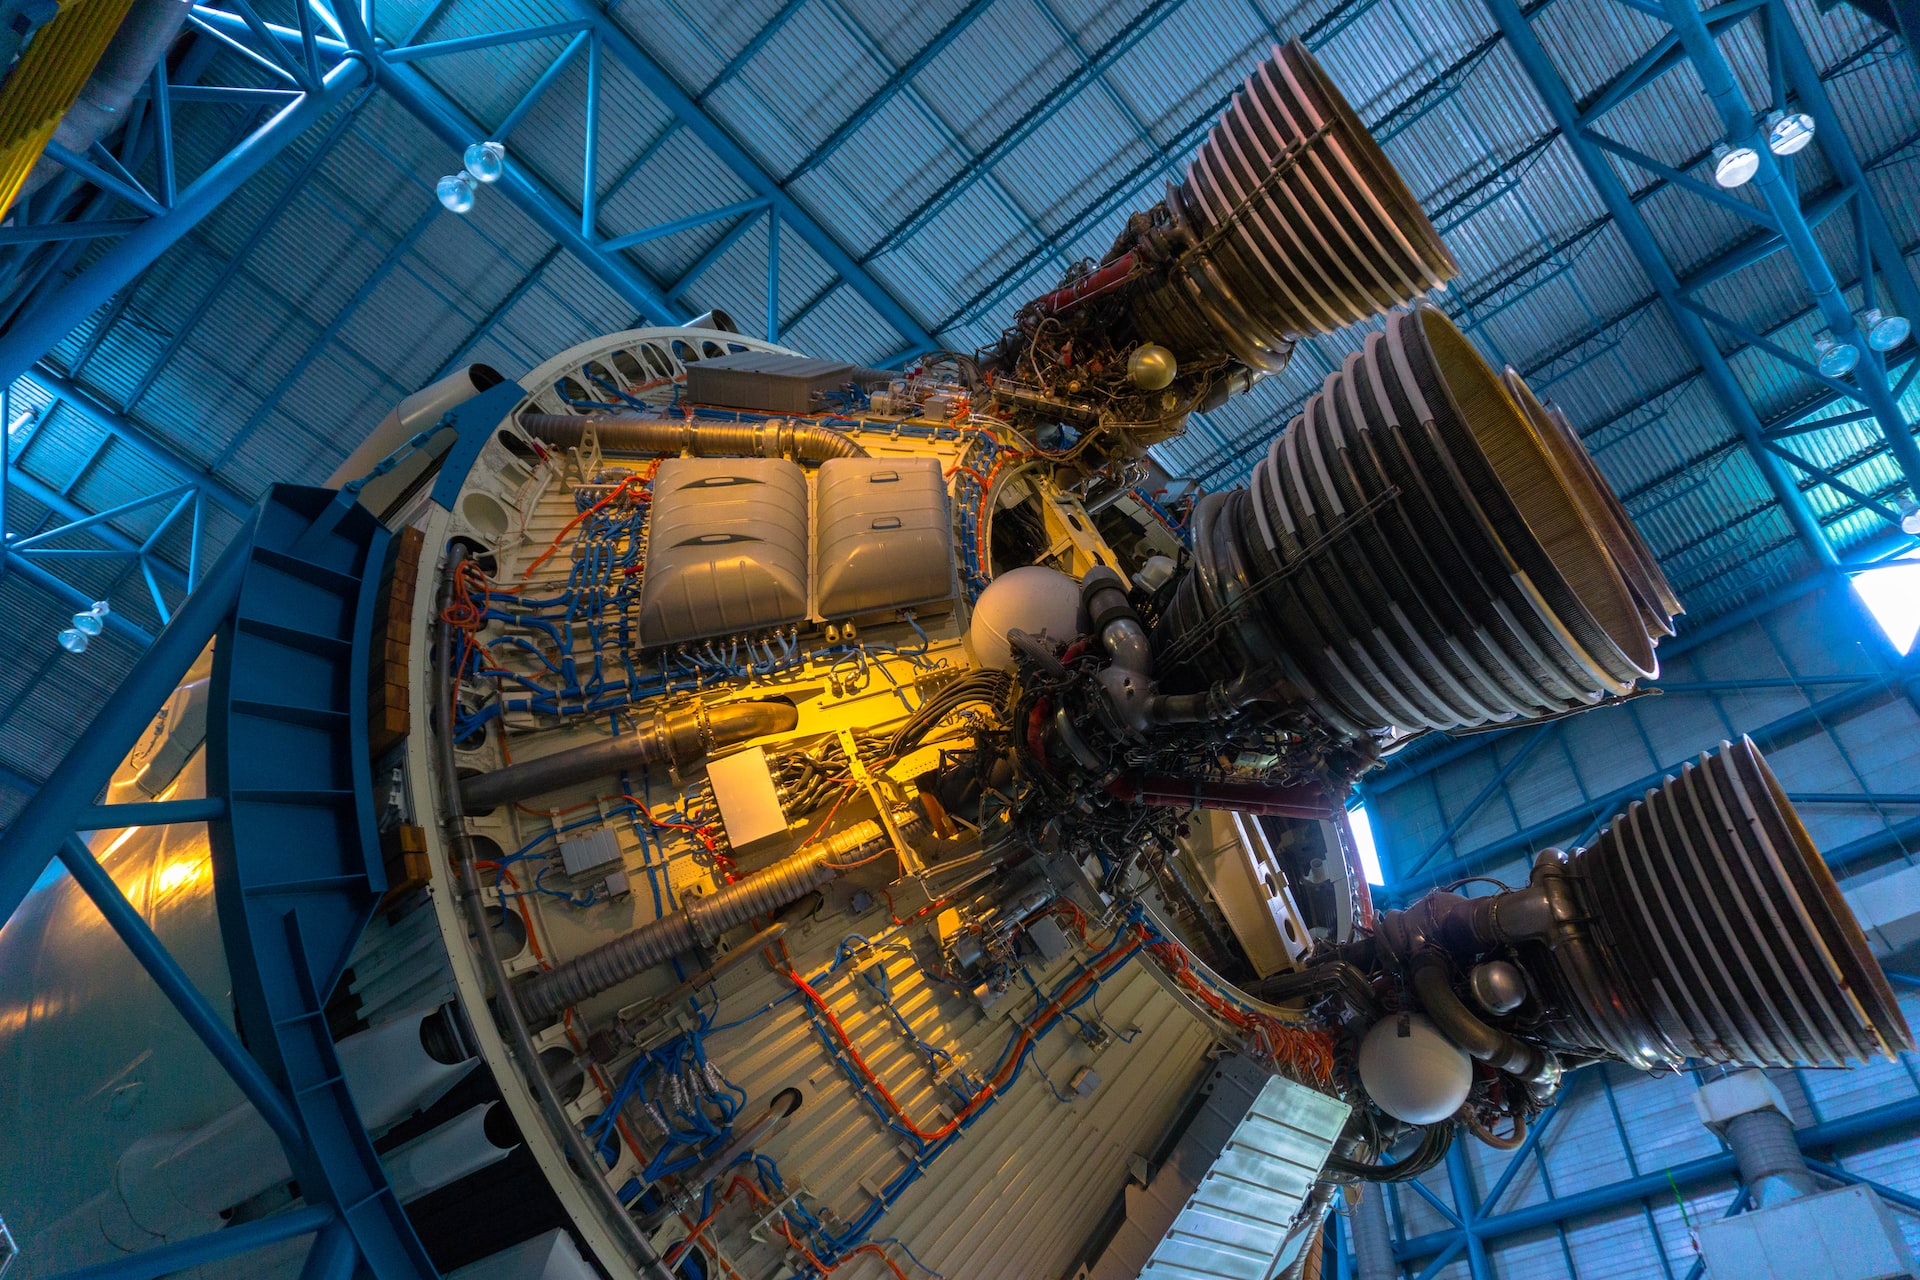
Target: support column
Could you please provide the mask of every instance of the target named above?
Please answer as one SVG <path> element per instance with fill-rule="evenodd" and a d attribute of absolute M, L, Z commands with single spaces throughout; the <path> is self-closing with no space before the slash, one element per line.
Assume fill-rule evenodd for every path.
<path fill-rule="evenodd" d="M 1385 1197 L 1392 1193 L 1385 1184 L 1366 1184 L 1361 1189 L 1361 1199 L 1349 1215 L 1352 1242 L 1356 1263 L 1356 1280 L 1400 1280 L 1401 1272 L 1395 1257 Z"/>

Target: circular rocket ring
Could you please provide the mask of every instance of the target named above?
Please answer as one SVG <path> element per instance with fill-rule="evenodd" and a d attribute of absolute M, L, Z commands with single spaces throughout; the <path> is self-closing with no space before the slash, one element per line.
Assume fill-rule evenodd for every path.
<path fill-rule="evenodd" d="M 1340 537 L 1329 537 L 1319 566 L 1307 565 L 1303 571 L 1320 574 L 1331 599 L 1342 608 L 1349 649 L 1417 718 L 1393 720 L 1395 727 L 1410 730 L 1428 727 L 1447 731 L 1479 722 L 1478 714 L 1451 701 L 1434 669 L 1438 662 L 1401 612 L 1380 605 L 1393 602 L 1393 595 L 1375 571 L 1375 559 L 1364 554 L 1365 531 L 1374 522 L 1363 519 Z M 1334 524 L 1354 514 L 1335 485 L 1326 460 L 1339 436 L 1329 417 L 1339 398 L 1340 373 L 1330 374 L 1288 431 L 1300 434 L 1300 474 L 1309 498 L 1300 514 L 1315 523 L 1324 537 Z M 1382 562 L 1390 568 L 1395 560 L 1390 554 Z"/>
<path fill-rule="evenodd" d="M 1357 113 L 1304 44 L 1295 38 L 1280 49 L 1278 61 L 1293 88 L 1324 119 L 1331 120 L 1342 145 L 1339 152 L 1357 189 L 1365 195 L 1367 210 L 1392 240 L 1402 245 L 1414 264 L 1408 276 L 1417 285 L 1415 292 L 1442 286 L 1459 272 L 1459 265 L 1427 217 L 1425 210 Z"/>
<path fill-rule="evenodd" d="M 1348 298 L 1356 286 L 1336 273 L 1330 249 L 1312 226 L 1303 230 L 1283 216 L 1278 185 L 1262 190 L 1262 184 L 1276 162 L 1262 155 L 1246 112 L 1259 71 L 1236 95 L 1195 158 L 1196 171 L 1207 179 L 1200 192 L 1215 243 L 1207 252 L 1220 254 L 1244 276 L 1269 288 L 1277 284 L 1286 296 L 1286 330 L 1295 337 L 1337 329 L 1359 318 Z M 1282 147 L 1302 144 L 1299 138 L 1282 138 Z"/>
<path fill-rule="evenodd" d="M 1279 54 L 1260 67 L 1250 81 L 1254 99 L 1271 119 L 1277 115 L 1287 120 L 1289 130 L 1305 138 L 1325 129 L 1319 141 L 1306 147 L 1294 167 L 1281 178 L 1275 207 L 1321 245 L 1321 270 L 1342 275 L 1352 284 L 1336 295 L 1357 320 L 1409 301 L 1439 282 L 1423 264 L 1413 261 L 1407 245 L 1392 226 L 1348 153 L 1356 148 L 1378 150 L 1376 143 L 1347 108 L 1345 119 L 1312 100 Z M 1393 166 L 1380 154 L 1379 160 L 1390 172 Z"/>
<path fill-rule="evenodd" d="M 1406 428 L 1411 409 L 1392 367 L 1383 333 L 1373 333 L 1367 340 L 1365 355 L 1349 385 L 1366 431 L 1355 433 L 1356 455 L 1365 459 L 1383 487 L 1390 484 L 1401 489 L 1396 508 L 1410 547 L 1417 548 L 1430 568 L 1438 600 L 1452 607 L 1452 625 L 1467 663 L 1504 696 L 1503 703 L 1517 717 L 1581 706 L 1546 688 L 1551 677 L 1545 666 L 1536 667 L 1533 647 L 1502 603 L 1502 590 L 1512 590 L 1511 576 L 1499 571 L 1490 581 L 1482 572 L 1494 550 L 1476 520 L 1450 519 L 1442 497 L 1454 495 L 1436 469 L 1432 480 L 1416 460 Z M 1484 542 L 1487 552 L 1476 557 Z"/>
<path fill-rule="evenodd" d="M 1243 179 L 1235 171 L 1237 145 L 1229 131 L 1246 93 L 1244 86 L 1231 98 L 1229 106 L 1187 169 L 1197 238 L 1211 238 L 1213 243 L 1199 254 L 1218 259 L 1221 270 L 1256 290 L 1264 312 L 1277 322 L 1280 330 L 1295 337 L 1339 326 L 1339 313 L 1326 307 L 1327 283 L 1310 275 L 1311 258 L 1297 241 L 1283 245 L 1264 217 L 1270 197 L 1245 195 L 1245 189 L 1259 186 L 1259 176 Z M 1264 163 L 1239 160 L 1240 166 L 1251 172 Z M 1231 219 L 1244 202 L 1247 206 L 1236 224 Z"/>
<path fill-rule="evenodd" d="M 1253 369 L 1276 373 L 1290 358 L 1293 342 L 1292 311 L 1261 304 L 1261 297 L 1245 298 L 1241 294 L 1248 283 L 1270 297 L 1274 285 L 1292 295 L 1284 277 L 1228 268 L 1239 265 L 1212 251 L 1186 250 L 1169 269 L 1169 283 L 1178 290 L 1184 301 L 1204 317 L 1212 331 L 1213 342 Z M 1218 194 L 1212 190 L 1214 180 L 1197 167 L 1204 156 L 1197 156 L 1188 166 L 1187 181 L 1172 189 L 1166 204 L 1197 244 L 1216 221 L 1207 201 Z"/>
<path fill-rule="evenodd" d="M 1524 685 L 1509 677 L 1509 668 L 1475 618 L 1488 612 L 1492 598 L 1472 574 L 1450 577 L 1420 532 L 1409 506 L 1422 498 L 1403 489 L 1390 510 L 1363 532 L 1375 537 L 1381 555 L 1390 556 L 1407 589 L 1395 602 L 1409 615 L 1479 713 L 1476 723 L 1493 723 L 1529 716 L 1544 706 Z M 1334 423 L 1342 434 L 1341 458 L 1355 499 L 1384 492 L 1393 485 L 1379 450 L 1392 445 L 1380 439 L 1370 414 L 1383 413 L 1375 384 L 1378 370 L 1358 352 L 1349 357 Z"/>
<path fill-rule="evenodd" d="M 1652 643 L 1620 571 L 1528 419 L 1482 357 L 1438 308 L 1422 303 L 1388 321 L 1397 359 L 1404 355 L 1422 394 L 1438 411 L 1432 418 L 1508 551 L 1548 603 L 1558 624 L 1577 638 L 1581 654 L 1600 667 L 1610 691 L 1623 692 L 1636 680 L 1658 674 Z"/>
<path fill-rule="evenodd" d="M 1508 367 L 1501 376 L 1504 385 L 1529 418 L 1561 468 L 1568 473 L 1569 486 L 1596 527 L 1637 601 L 1651 634 L 1673 636 L 1672 617 L 1684 611 L 1650 548 L 1600 471 L 1563 412 L 1544 405 L 1516 371 Z"/>
<path fill-rule="evenodd" d="M 1763 825 L 1775 856 L 1776 872 L 1784 871 L 1804 909 L 1800 917 L 1827 949 L 1838 970 L 1848 1002 L 1877 1042 L 1877 1048 L 1890 1059 L 1899 1051 L 1914 1051 L 1915 1040 L 1881 967 L 1873 958 L 1863 931 L 1779 781 L 1751 739 L 1746 736 L 1719 752 L 1726 771 L 1737 781 L 1751 806 L 1751 819 Z"/>
<path fill-rule="evenodd" d="M 1402 483 L 1415 485 L 1427 496 L 1437 517 L 1432 536 L 1455 538 L 1468 568 L 1491 591 L 1494 617 L 1504 628 L 1502 649 L 1543 693 L 1551 710 L 1571 709 L 1595 703 L 1607 692 L 1625 692 L 1627 686 L 1602 670 L 1561 622 L 1513 556 L 1437 424 L 1436 418 L 1457 416 L 1450 397 L 1441 387 L 1437 409 L 1413 373 L 1396 315 L 1390 316 L 1379 346 L 1382 383 L 1402 427 L 1394 436 L 1403 449 Z M 1484 479 L 1491 466 L 1483 461 L 1481 486 L 1499 492 L 1499 479 Z"/>
<path fill-rule="evenodd" d="M 1748 739 L 1690 763 L 1615 819 L 1597 841 L 1572 857 L 1568 870 L 1608 963 L 1612 1001 L 1620 1010 L 1647 1011 L 1644 1036 L 1602 1036 L 1617 1052 L 1627 1053 L 1657 1037 L 1670 1057 L 1762 1066 L 1831 1065 L 1913 1047 L 1913 1034 L 1836 885 L 1768 766 Z M 1590 1025 L 1604 1009 L 1583 1011 Z"/>
<path fill-rule="evenodd" d="M 1270 608 L 1266 615 L 1269 628 L 1282 640 L 1277 647 L 1294 656 L 1313 676 L 1313 683 L 1338 704 L 1343 717 L 1372 729 L 1397 724 L 1416 726 L 1426 723 L 1354 638 L 1355 629 L 1335 601 L 1341 589 L 1331 584 L 1338 574 L 1322 575 L 1323 564 L 1307 556 L 1307 548 L 1318 540 L 1323 529 L 1301 475 L 1300 442 L 1304 414 L 1295 418 L 1276 440 L 1278 448 L 1270 451 L 1272 467 L 1270 494 L 1278 499 L 1279 526 L 1274 531 L 1278 545 L 1273 557 L 1275 571 L 1284 569 L 1279 588 L 1265 593 L 1271 603 L 1278 604 L 1277 595 L 1292 599 L 1294 608 Z"/>
<path fill-rule="evenodd" d="M 1394 539 L 1389 531 L 1407 527 L 1397 502 L 1384 506 L 1375 518 L 1357 523 L 1351 540 L 1394 620 L 1423 661 L 1429 681 L 1444 691 L 1458 727 L 1500 722 L 1522 714 L 1464 653 L 1460 624 L 1465 615 L 1434 574 L 1424 548 L 1411 539 Z M 1374 469 L 1359 406 L 1357 383 L 1365 379 L 1360 351 L 1349 354 L 1325 404 L 1324 424 L 1333 442 L 1326 477 L 1344 504 L 1357 509 L 1387 489 Z"/>

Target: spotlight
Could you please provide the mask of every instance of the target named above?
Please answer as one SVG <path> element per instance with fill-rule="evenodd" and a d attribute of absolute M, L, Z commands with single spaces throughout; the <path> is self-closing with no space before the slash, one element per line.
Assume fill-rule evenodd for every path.
<path fill-rule="evenodd" d="M 1841 377 L 1852 371 L 1859 359 L 1859 348 L 1850 342 L 1836 340 L 1829 331 L 1822 331 L 1813 342 L 1819 372 L 1825 377 Z"/>
<path fill-rule="evenodd" d="M 505 150 L 503 143 L 489 140 L 471 144 L 464 153 L 463 162 L 467 173 L 478 182 L 489 184 L 498 180 L 503 171 Z"/>
<path fill-rule="evenodd" d="M 1899 526 L 1902 532 L 1910 536 L 1920 537 L 1920 504 L 1910 499 L 1900 505 Z"/>
<path fill-rule="evenodd" d="M 1876 351 L 1884 352 L 1893 350 L 1902 344 L 1911 333 L 1911 323 L 1904 317 L 1883 312 L 1879 308 L 1867 307 L 1854 313 L 1854 318 L 1869 347 Z"/>
<path fill-rule="evenodd" d="M 1790 113 L 1774 110 L 1766 117 L 1768 149 L 1775 155 L 1784 157 L 1793 155 L 1804 149 L 1812 140 L 1815 132 L 1815 122 L 1811 116 L 1803 112 Z"/>
<path fill-rule="evenodd" d="M 104 618 L 111 610 L 106 600 L 95 600 L 88 610 L 73 614 L 71 627 L 60 632 L 57 638 L 61 646 L 68 651 L 77 654 L 85 651 L 91 639 L 101 634 L 104 629 Z"/>
<path fill-rule="evenodd" d="M 441 204 L 450 211 L 460 215 L 468 212 L 474 205 L 476 187 L 473 175 L 463 169 L 460 173 L 442 177 L 436 185 L 436 194 Z"/>
<path fill-rule="evenodd" d="M 1726 144 L 1718 144 L 1713 148 L 1715 182 L 1721 187 L 1729 189 L 1738 187 L 1748 182 L 1756 173 L 1759 162 L 1757 153 L 1747 146 L 1731 147 Z"/>

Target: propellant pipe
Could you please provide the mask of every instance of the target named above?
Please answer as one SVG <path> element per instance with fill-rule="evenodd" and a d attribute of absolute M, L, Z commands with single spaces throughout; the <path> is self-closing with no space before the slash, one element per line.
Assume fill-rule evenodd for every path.
<path fill-rule="evenodd" d="M 680 769 L 719 749 L 766 735 L 789 731 L 797 726 L 798 712 L 791 704 L 776 701 L 739 703 L 710 708 L 696 701 L 658 709 L 640 717 L 633 732 L 465 778 L 458 786 L 463 810 L 477 812 L 591 779 L 663 763 Z"/>
<path fill-rule="evenodd" d="M 593 417 L 573 415 L 527 413 L 520 417 L 521 428 L 545 443 L 561 449 L 580 447 L 589 429 L 596 434 L 601 448 L 608 453 L 780 458 L 812 463 L 834 458 L 870 456 L 864 448 L 844 433 L 820 424 L 781 419 L 735 423 L 693 423 L 678 419 L 623 416 Z"/>
<path fill-rule="evenodd" d="M 701 944 L 709 945 L 726 931 L 781 908 L 837 877 L 845 867 L 885 848 L 891 838 L 878 821 L 868 820 L 848 827 L 795 854 L 720 888 L 717 892 L 688 900 L 684 908 L 661 916 L 549 970 L 537 972 L 515 991 L 514 1002 L 533 1023 L 550 1019 L 561 1010 L 608 989 Z M 904 832 L 926 821 L 921 813 L 902 809 L 893 814 L 895 828 Z"/>

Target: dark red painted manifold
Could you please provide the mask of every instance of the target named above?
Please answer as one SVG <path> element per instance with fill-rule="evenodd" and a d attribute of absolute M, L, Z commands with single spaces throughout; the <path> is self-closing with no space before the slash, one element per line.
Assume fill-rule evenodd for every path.
<path fill-rule="evenodd" d="M 1172 777 L 1118 779 L 1109 789 L 1116 799 L 1160 807 L 1216 809 L 1260 815 L 1306 819 L 1332 820 L 1338 815 L 1339 807 L 1330 801 L 1318 785 L 1310 783 L 1285 786 L 1254 783 L 1191 780 Z"/>

